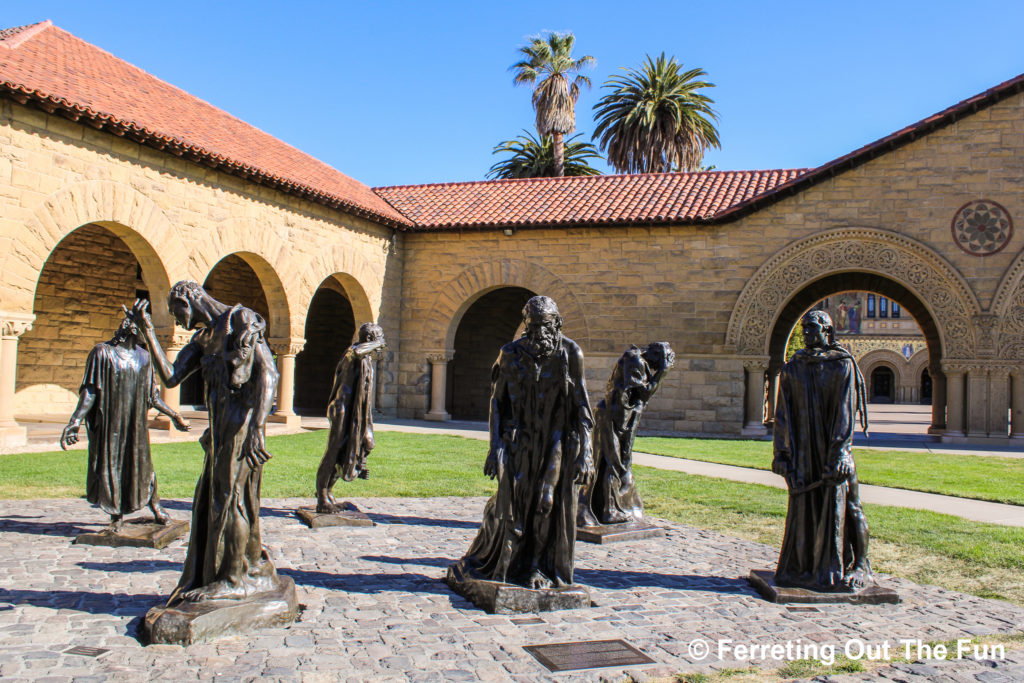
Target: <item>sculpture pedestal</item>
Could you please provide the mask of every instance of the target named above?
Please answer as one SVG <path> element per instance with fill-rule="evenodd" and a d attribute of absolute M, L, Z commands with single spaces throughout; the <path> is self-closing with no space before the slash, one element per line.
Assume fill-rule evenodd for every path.
<path fill-rule="evenodd" d="M 96 533 L 85 533 L 77 535 L 73 542 L 77 544 L 116 547 L 142 547 L 158 549 L 162 549 L 178 538 L 188 533 L 190 526 L 189 522 L 184 520 L 172 520 L 167 525 L 158 524 L 147 519 L 127 520 L 120 530 L 115 532 L 108 528 Z"/>
<path fill-rule="evenodd" d="M 141 628 L 143 641 L 147 644 L 169 644 L 186 645 L 232 635 L 246 635 L 258 629 L 286 625 L 298 619 L 299 609 L 294 582 L 290 577 L 279 577 L 279 587 L 275 590 L 258 594 L 244 600 L 214 600 L 202 602 L 182 602 L 172 607 L 153 607 L 147 613 Z"/>
<path fill-rule="evenodd" d="M 329 513 L 321 513 L 316 511 L 316 507 L 300 507 L 296 512 L 297 516 L 308 526 L 314 529 L 329 526 L 344 526 L 367 527 L 376 525 L 369 517 L 350 502 L 346 501 L 340 504 L 340 510 Z"/>
<path fill-rule="evenodd" d="M 588 587 L 579 585 L 547 589 L 531 589 L 512 584 L 473 578 L 465 574 L 460 563 L 449 566 L 445 581 L 452 590 L 488 613 L 493 614 L 510 614 L 585 608 L 591 607 L 590 591 Z"/>
<path fill-rule="evenodd" d="M 856 592 L 821 592 L 803 588 L 776 586 L 775 581 L 775 573 L 770 570 L 751 570 L 748 580 L 763 598 L 771 602 L 780 603 L 822 604 L 827 603 L 864 604 L 898 604 L 900 599 L 897 593 L 892 589 L 875 584 Z"/>
<path fill-rule="evenodd" d="M 663 536 L 665 532 L 662 528 L 651 525 L 644 520 L 615 524 L 592 526 L 583 526 L 577 527 L 576 534 L 577 541 L 599 544 L 604 544 L 616 542 L 638 540 Z"/>

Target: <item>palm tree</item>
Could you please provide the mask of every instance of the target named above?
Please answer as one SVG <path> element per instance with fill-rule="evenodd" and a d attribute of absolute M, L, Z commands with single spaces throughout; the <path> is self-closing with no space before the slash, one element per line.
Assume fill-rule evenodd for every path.
<path fill-rule="evenodd" d="M 591 87 L 590 79 L 578 73 L 584 68 L 594 64 L 594 58 L 588 55 L 575 59 L 571 55 L 575 40 L 573 33 L 551 33 L 545 36 L 532 37 L 530 44 L 519 49 L 524 58 L 509 68 L 515 72 L 513 81 L 517 85 L 534 85 L 532 100 L 536 113 L 536 126 L 539 136 L 552 135 L 554 144 L 555 175 L 563 176 L 564 154 L 563 136 L 575 130 L 575 105 L 579 97 L 581 86 Z"/>
<path fill-rule="evenodd" d="M 511 156 L 493 164 L 486 177 L 499 179 L 518 178 L 551 177 L 556 176 L 553 135 L 544 135 L 539 142 L 530 132 L 524 130 L 522 135 L 513 140 L 504 141 L 495 146 L 493 154 L 510 152 Z M 601 159 L 595 146 L 589 142 L 575 141 L 583 134 L 578 134 L 564 141 L 564 159 L 562 176 L 581 176 L 600 175 L 599 171 L 588 164 L 589 159 Z"/>
<path fill-rule="evenodd" d="M 609 164 L 619 172 L 628 173 L 690 171 L 700 169 L 705 150 L 710 147 L 720 148 L 718 132 L 713 121 L 717 121 L 717 114 L 711 107 L 713 100 L 700 91 L 715 85 L 699 79 L 708 75 L 702 69 L 696 68 L 685 71 L 680 63 L 662 53 L 655 61 L 648 55 L 642 69 L 623 69 L 626 73 L 609 78 L 602 87 L 610 90 L 594 107 L 597 125 L 592 139 L 599 139 L 600 151 L 606 151 Z"/>

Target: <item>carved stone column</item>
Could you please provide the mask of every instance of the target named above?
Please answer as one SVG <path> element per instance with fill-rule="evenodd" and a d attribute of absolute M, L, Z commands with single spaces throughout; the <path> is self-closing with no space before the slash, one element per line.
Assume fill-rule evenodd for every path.
<path fill-rule="evenodd" d="M 179 353 L 191 339 L 192 332 L 175 325 L 169 328 L 158 328 L 156 332 L 169 362 L 173 364 Z M 180 412 L 180 386 L 169 388 L 160 384 L 161 399 L 171 408 Z M 150 422 L 150 427 L 163 430 L 172 430 L 173 426 L 169 418 L 159 413 Z M 160 382 L 158 373 L 156 373 L 154 381 Z"/>
<path fill-rule="evenodd" d="M 434 421 L 446 421 L 450 419 L 450 415 L 445 411 L 447 370 L 448 363 L 452 360 L 454 353 L 453 349 L 448 351 L 428 354 L 427 358 L 431 365 L 431 392 L 430 411 L 424 415 L 424 419 Z"/>
<path fill-rule="evenodd" d="M 1010 367 L 995 364 L 987 368 L 987 381 L 986 385 L 987 405 L 988 409 L 986 419 L 988 436 L 994 438 L 1007 438 L 1010 430 L 1009 418 L 1011 405 L 1010 386 Z"/>
<path fill-rule="evenodd" d="M 965 384 L 964 379 L 966 369 L 963 365 L 943 363 L 943 369 L 946 379 L 946 426 L 945 435 L 952 437 L 961 437 L 965 436 L 964 423 Z"/>
<path fill-rule="evenodd" d="M 301 421 L 300 417 L 293 410 L 295 381 L 295 359 L 297 354 L 303 350 L 306 339 L 300 338 L 272 338 L 268 341 L 272 349 L 277 355 L 278 372 L 280 376 L 277 389 L 276 411 L 268 418 L 267 422 L 283 423 L 290 427 L 298 427 Z M 334 368 L 322 370 L 326 373 L 334 373 Z"/>
<path fill-rule="evenodd" d="M 27 430 L 17 424 L 14 418 L 15 387 L 17 374 L 17 346 L 19 336 L 30 329 L 36 315 L 0 311 L 0 447 L 12 447 L 27 444 Z"/>
<path fill-rule="evenodd" d="M 768 434 L 765 425 L 765 376 L 769 363 L 769 357 L 760 358 L 744 359 L 743 364 L 745 376 L 745 413 L 742 434 L 750 436 L 762 436 Z"/>
<path fill-rule="evenodd" d="M 929 373 L 932 383 L 932 420 L 931 425 L 928 430 L 928 434 L 943 434 L 946 428 L 946 414 L 947 402 L 946 377 L 940 365 L 937 363 L 934 365 L 929 366 Z"/>
<path fill-rule="evenodd" d="M 1017 439 L 1024 439 L 1024 368 L 1016 367 L 1010 371 L 1011 385 L 1011 437 Z"/>
<path fill-rule="evenodd" d="M 966 422 L 965 431 L 968 436 L 987 436 L 989 432 L 988 418 L 990 410 L 989 375 L 988 368 L 979 364 L 971 364 L 966 368 L 965 389 Z"/>

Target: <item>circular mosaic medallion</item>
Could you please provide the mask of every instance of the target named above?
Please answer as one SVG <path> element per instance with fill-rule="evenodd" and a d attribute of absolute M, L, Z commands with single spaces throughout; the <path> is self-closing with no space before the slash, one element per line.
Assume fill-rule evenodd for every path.
<path fill-rule="evenodd" d="M 1004 207 L 994 201 L 984 200 L 976 200 L 966 204 L 957 211 L 952 222 L 951 229 L 954 240 L 962 250 L 972 255 L 985 256 L 999 252 L 1009 243 L 1013 232 L 1012 221 L 1009 214 Z"/>

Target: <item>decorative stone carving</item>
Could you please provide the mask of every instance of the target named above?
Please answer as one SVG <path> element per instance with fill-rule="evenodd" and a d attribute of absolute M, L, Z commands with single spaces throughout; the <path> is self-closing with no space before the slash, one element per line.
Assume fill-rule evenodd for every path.
<path fill-rule="evenodd" d="M 1009 242 L 1013 233 L 1012 220 L 1008 211 L 998 203 L 990 200 L 975 200 L 963 205 L 956 213 L 951 223 L 951 231 L 954 241 L 960 249 L 973 256 L 989 256 L 1002 250 Z"/>
<path fill-rule="evenodd" d="M 728 325 L 726 343 L 741 354 L 752 355 L 767 353 L 770 333 L 784 306 L 796 293 L 831 272 L 852 269 L 884 276 L 908 288 L 933 312 L 947 358 L 974 356 L 974 342 L 970 318 L 981 310 L 966 282 L 946 260 L 919 242 L 898 233 L 873 228 L 843 228 L 819 234 L 799 241 L 777 253 L 753 276 L 741 293 Z"/>
<path fill-rule="evenodd" d="M 0 312 L 0 337 L 9 339 L 19 337 L 26 332 L 30 330 L 35 319 L 35 315 L 27 314 Z"/>
<path fill-rule="evenodd" d="M 447 363 L 451 361 L 455 355 L 453 350 L 443 352 L 435 352 L 427 354 L 427 359 L 431 364 L 442 363 Z"/>
<path fill-rule="evenodd" d="M 973 316 L 973 321 L 976 332 L 976 345 L 977 355 L 981 357 L 991 357 L 996 355 L 996 344 L 995 333 L 999 320 L 994 314 L 988 313 L 984 313 Z"/>
<path fill-rule="evenodd" d="M 270 338 L 268 342 L 273 352 L 278 355 L 289 355 L 294 356 L 302 351 L 306 342 L 305 338 Z"/>

